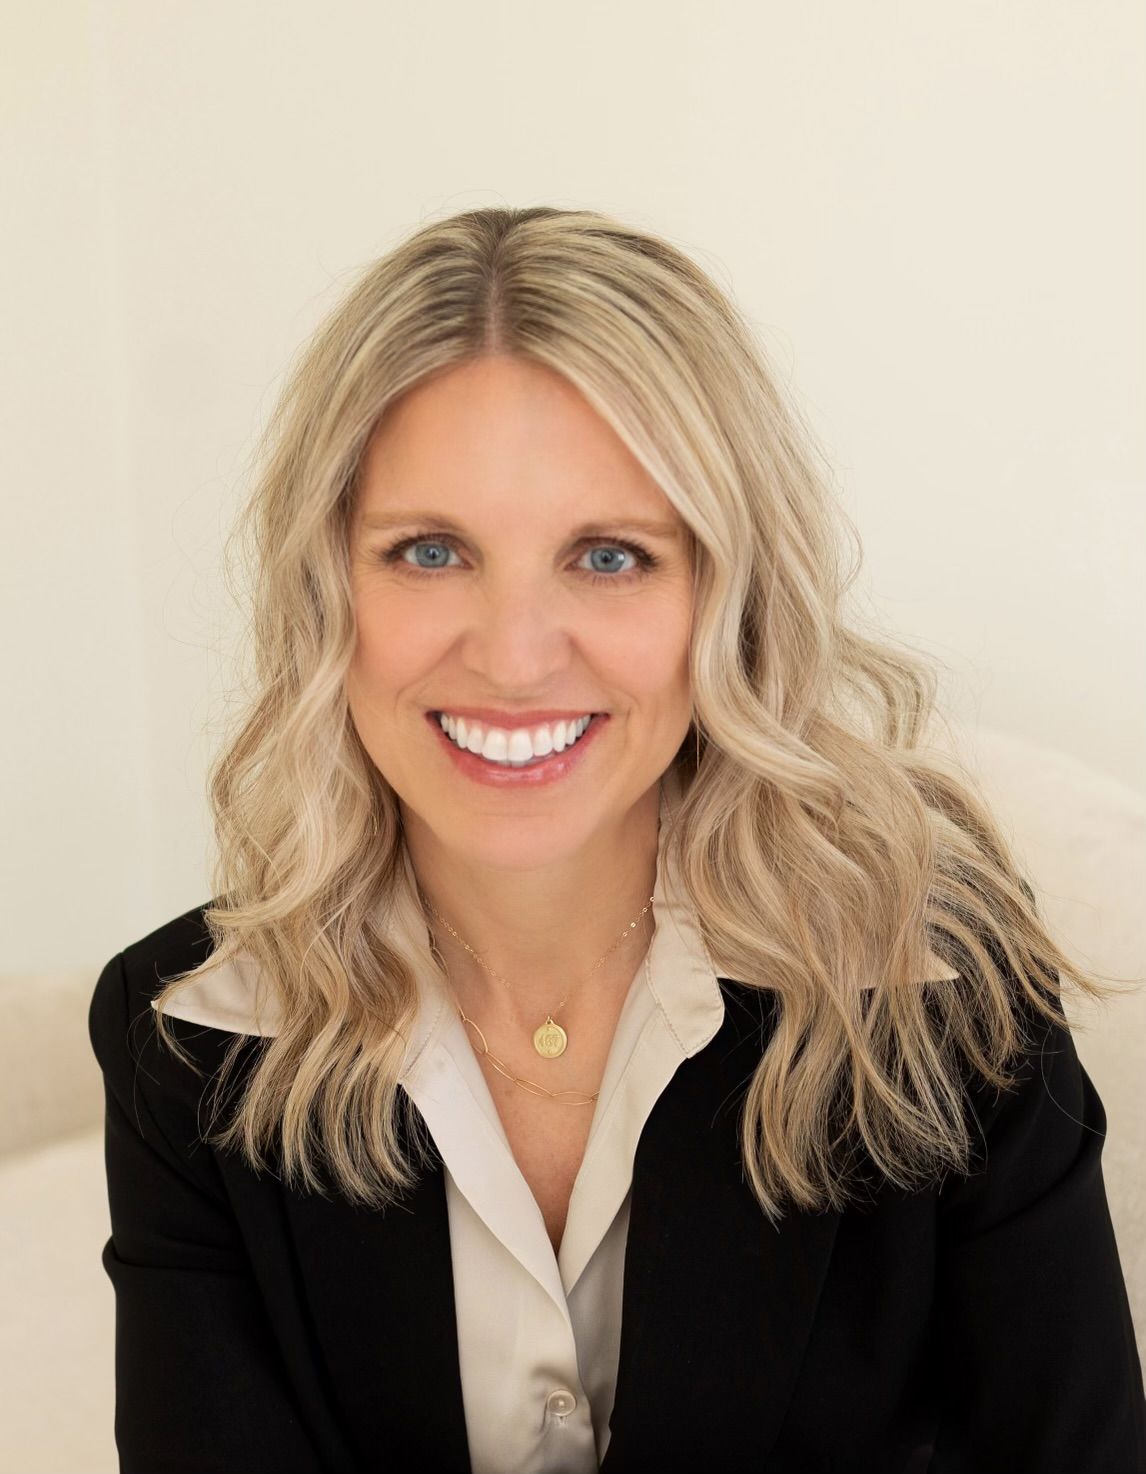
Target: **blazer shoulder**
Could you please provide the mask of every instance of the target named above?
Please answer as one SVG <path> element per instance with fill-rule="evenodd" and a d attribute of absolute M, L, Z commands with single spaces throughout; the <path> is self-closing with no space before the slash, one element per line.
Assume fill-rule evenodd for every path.
<path fill-rule="evenodd" d="M 214 902 L 207 901 L 164 923 L 142 938 L 125 946 L 122 952 L 125 971 L 132 994 L 149 1002 L 168 980 L 201 965 L 213 950 L 212 938 L 205 919 L 205 912 Z"/>
<path fill-rule="evenodd" d="M 95 984 L 88 1010 L 88 1030 L 92 1049 L 109 1086 L 118 1093 L 138 1089 L 141 1076 L 148 1087 L 172 1088 L 182 1095 L 195 1080 L 195 1074 L 159 1038 L 151 1000 L 161 992 L 166 983 L 200 965 L 213 952 L 213 942 L 203 914 L 213 902 L 207 901 L 164 923 L 145 936 L 128 944 L 104 965 Z M 206 1075 L 213 1075 L 222 1062 L 224 1049 L 233 1036 L 220 1031 L 190 1024 L 178 1018 L 167 1019 L 167 1029 Z"/>

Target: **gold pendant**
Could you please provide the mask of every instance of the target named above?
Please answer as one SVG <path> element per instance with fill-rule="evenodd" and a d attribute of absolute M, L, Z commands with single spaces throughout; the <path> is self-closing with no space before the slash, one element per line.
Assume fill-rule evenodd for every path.
<path fill-rule="evenodd" d="M 567 1035 L 563 1028 L 553 1020 L 550 1015 L 546 1020 L 534 1033 L 533 1042 L 536 1052 L 544 1058 L 555 1058 L 563 1054 L 567 1046 Z"/>

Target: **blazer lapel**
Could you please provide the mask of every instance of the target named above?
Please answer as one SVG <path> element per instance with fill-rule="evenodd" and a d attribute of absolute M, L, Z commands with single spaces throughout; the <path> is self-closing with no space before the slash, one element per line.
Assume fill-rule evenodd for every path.
<path fill-rule="evenodd" d="M 749 1080 L 773 1026 L 772 996 L 720 978 L 726 1004 L 724 1024 L 709 1045 L 682 1063 L 649 1115 L 636 1150 L 626 1256 L 617 1386 L 602 1474 L 694 1469 L 710 1463 L 716 1438 L 724 1467 L 760 1467 L 780 1432 L 829 1263 L 840 1215 L 788 1212 L 778 1229 L 771 1227 L 751 1193 L 740 1165 L 737 1115 Z M 425 1467 L 446 1474 L 470 1469 L 461 1384 L 444 1171 L 437 1151 L 413 1192 L 384 1212 L 352 1207 L 342 1198 L 288 1193 L 284 1199 L 314 1326 L 330 1375 L 330 1392 L 359 1456 L 372 1461 L 383 1448 L 396 1468 Z"/>
<path fill-rule="evenodd" d="M 289 1193 L 284 1197 L 314 1326 L 330 1376 L 329 1391 L 363 1467 L 426 1468 L 445 1474 L 469 1474 L 470 1466 L 461 1383 L 445 1178 L 437 1151 L 412 1192 L 383 1211 L 352 1206 L 344 1199 Z"/>
<path fill-rule="evenodd" d="M 629 1235 L 626 1249 L 619 1365 L 609 1444 L 601 1465 L 602 1474 L 708 1468 L 717 1452 L 720 1468 L 761 1469 L 780 1432 L 825 1280 L 841 1215 L 834 1210 L 815 1215 L 788 1210 L 777 1229 L 764 1216 L 741 1169 L 737 1119 L 744 1092 L 774 1025 L 774 996 L 721 978 L 726 1006 L 724 1024 L 709 1046 L 683 1062 L 646 1122 L 635 1157 Z"/>

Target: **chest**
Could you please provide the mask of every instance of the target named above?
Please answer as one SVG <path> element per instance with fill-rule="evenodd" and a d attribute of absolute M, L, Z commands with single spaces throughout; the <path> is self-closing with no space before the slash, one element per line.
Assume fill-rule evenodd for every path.
<path fill-rule="evenodd" d="M 595 1112 L 595 1103 L 565 1103 L 532 1093 L 506 1078 L 475 1050 L 516 1163 L 541 1212 L 555 1254 L 559 1253 L 571 1196 L 583 1160 Z M 522 1076 L 556 1091 L 592 1092 L 598 1089 L 607 1063 L 625 990 L 599 1000 L 594 1017 L 576 1022 L 568 1055 L 552 1061 L 522 1056 L 512 1063 Z"/>
<path fill-rule="evenodd" d="M 515 1161 L 540 1209 L 555 1254 L 559 1252 L 573 1189 L 585 1153 L 593 1112 L 592 1105 L 559 1105 L 546 1099 L 534 1100 L 526 1096 L 524 1108 L 517 1102 L 498 1102 L 500 1115 Z"/>
<path fill-rule="evenodd" d="M 540 1209 L 555 1255 L 559 1252 L 573 1190 L 585 1153 L 597 1104 L 560 1101 L 523 1089 L 491 1066 L 488 1059 L 482 1060 L 483 1072 L 517 1166 Z M 524 1078 L 546 1085 L 546 1089 L 581 1094 L 598 1090 L 610 1049 L 613 1019 L 599 1019 L 597 1028 L 582 1028 L 577 1032 L 573 1058 L 514 1065 Z"/>

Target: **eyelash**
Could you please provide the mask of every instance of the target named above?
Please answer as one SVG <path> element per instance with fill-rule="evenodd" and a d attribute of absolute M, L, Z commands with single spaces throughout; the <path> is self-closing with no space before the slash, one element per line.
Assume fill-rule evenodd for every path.
<path fill-rule="evenodd" d="M 580 570 L 589 581 L 598 584 L 611 584 L 624 583 L 641 578 L 660 565 L 660 558 L 638 544 L 620 539 L 608 540 L 586 540 L 591 547 L 603 546 L 613 548 L 620 548 L 633 555 L 637 561 L 638 567 L 618 574 L 600 574 L 585 570 Z M 446 570 L 418 568 L 414 565 L 402 563 L 402 554 L 411 546 L 424 542 L 439 543 L 456 552 L 459 547 L 459 540 L 451 535 L 421 532 L 399 540 L 380 554 L 381 561 L 387 565 L 398 565 L 402 573 L 411 573 L 414 577 L 433 576 Z"/>

